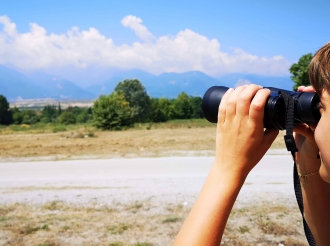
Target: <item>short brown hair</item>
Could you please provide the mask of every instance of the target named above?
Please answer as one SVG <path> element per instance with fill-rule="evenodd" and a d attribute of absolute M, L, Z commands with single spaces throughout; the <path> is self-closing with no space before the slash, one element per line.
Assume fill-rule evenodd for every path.
<path fill-rule="evenodd" d="M 325 89 L 329 90 L 330 88 L 330 42 L 329 42 L 316 52 L 310 64 L 309 71 L 309 79 L 311 84 L 319 95 L 321 95 L 322 91 Z"/>

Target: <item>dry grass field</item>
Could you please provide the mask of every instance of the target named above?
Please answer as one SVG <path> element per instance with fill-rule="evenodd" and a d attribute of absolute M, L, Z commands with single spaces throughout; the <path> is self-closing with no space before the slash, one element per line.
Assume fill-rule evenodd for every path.
<path fill-rule="evenodd" d="M 141 201 L 130 204 L 113 204 L 113 206 L 95 206 L 91 205 L 81 206 L 63 203 L 59 201 L 52 201 L 41 206 L 20 204 L 1 206 L 0 211 L 0 245 L 30 246 L 95 245 L 122 246 L 154 246 L 171 245 L 176 235 L 189 211 L 190 207 L 179 204 L 155 204 L 149 201 Z M 307 245 L 305 240 L 301 223 L 301 217 L 296 207 L 270 204 L 265 204 L 257 206 L 234 208 L 230 216 L 221 245 Z"/>
<path fill-rule="evenodd" d="M 54 133 L 50 131 L 41 130 L 12 131 L 6 128 L 0 130 L 0 161 L 12 160 L 24 158 L 28 160 L 37 160 L 41 157 L 46 157 L 49 159 L 66 159 L 89 158 L 115 158 L 122 157 L 126 158 L 139 157 L 151 157 L 193 155 L 214 155 L 215 143 L 215 125 L 203 122 L 188 122 L 190 121 L 179 124 L 162 124 L 150 126 L 143 126 L 121 131 L 99 131 L 92 127 L 76 127 L 73 129 Z M 280 132 L 279 136 L 273 144 L 271 148 L 285 148 L 283 140 L 283 132 Z"/>

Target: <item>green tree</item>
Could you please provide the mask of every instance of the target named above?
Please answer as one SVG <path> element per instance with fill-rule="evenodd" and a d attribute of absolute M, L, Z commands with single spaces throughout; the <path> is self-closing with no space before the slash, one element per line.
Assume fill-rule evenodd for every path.
<path fill-rule="evenodd" d="M 91 121 L 92 117 L 91 110 L 90 112 L 90 108 L 84 108 L 78 115 L 76 118 L 77 119 L 77 123 L 86 123 L 90 121 Z"/>
<path fill-rule="evenodd" d="M 150 98 L 146 91 L 145 92 L 145 87 L 142 85 L 140 81 L 136 79 L 132 80 L 127 79 L 121 82 L 119 82 L 115 88 L 116 92 L 120 91 L 122 92 L 124 96 L 126 101 L 129 102 L 130 107 L 133 109 L 133 119 L 134 123 L 137 122 L 146 122 L 150 120 L 151 116 L 151 103 Z"/>
<path fill-rule="evenodd" d="M 34 124 L 38 122 L 39 120 L 38 115 L 37 117 L 36 111 L 32 110 L 23 110 L 19 112 L 21 113 L 20 114 L 22 118 L 22 119 L 21 123 L 26 124 Z"/>
<path fill-rule="evenodd" d="M 166 121 L 166 117 L 162 110 L 160 108 L 159 99 L 157 98 L 151 98 L 151 102 L 152 114 L 151 118 L 153 122 L 164 122 Z"/>
<path fill-rule="evenodd" d="M 21 124 L 23 119 L 23 117 L 20 110 L 15 106 L 11 111 L 12 111 L 13 121 L 14 124 Z"/>
<path fill-rule="evenodd" d="M 177 119 L 188 119 L 192 117 L 193 110 L 189 96 L 184 92 L 183 92 L 179 94 L 177 98 L 174 102 L 174 105 L 175 115 Z"/>
<path fill-rule="evenodd" d="M 203 118 L 204 116 L 203 117 L 202 104 L 202 98 L 200 97 L 196 97 L 190 96 L 190 100 L 192 108 L 192 118 Z"/>
<path fill-rule="evenodd" d="M 58 115 L 61 115 L 62 113 L 62 109 L 60 103 L 58 103 Z"/>
<path fill-rule="evenodd" d="M 290 77 L 295 83 L 293 87 L 294 90 L 297 90 L 298 87 L 302 85 L 306 86 L 310 85 L 308 70 L 309 72 L 309 66 L 312 59 L 312 54 L 310 53 L 305 55 L 304 55 L 299 59 L 298 63 L 294 63 L 290 68 L 289 70 L 292 75 Z"/>
<path fill-rule="evenodd" d="M 76 122 L 76 118 L 73 112 L 69 111 L 66 111 L 62 113 L 59 117 L 59 122 L 62 124 L 68 125 L 71 124 L 75 124 Z"/>
<path fill-rule="evenodd" d="M 12 123 L 13 123 L 12 112 L 10 111 L 10 107 L 8 102 L 6 98 L 2 95 L 0 95 L 0 124 L 4 125 L 8 125 Z"/>
<path fill-rule="evenodd" d="M 42 114 L 41 120 L 46 123 L 52 122 L 56 122 L 57 120 L 58 113 L 56 107 L 57 106 L 51 105 L 45 105 L 41 112 Z"/>
<path fill-rule="evenodd" d="M 171 100 L 167 98 L 160 98 L 159 101 L 159 108 L 164 115 L 166 119 L 166 120 L 170 120 L 175 118 L 174 101 L 173 99 Z"/>
<path fill-rule="evenodd" d="M 93 114 L 93 118 L 95 126 L 104 130 L 117 130 L 123 127 L 127 126 L 131 126 L 133 117 L 133 110 L 130 106 L 129 102 L 126 101 L 124 95 L 121 91 L 111 93 L 110 96 L 102 95 L 95 101 L 92 110 Z"/>

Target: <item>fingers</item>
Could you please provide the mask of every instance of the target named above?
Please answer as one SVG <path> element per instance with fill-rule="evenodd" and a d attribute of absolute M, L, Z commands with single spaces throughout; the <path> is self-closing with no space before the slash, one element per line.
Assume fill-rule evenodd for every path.
<path fill-rule="evenodd" d="M 231 93 L 227 100 L 226 111 L 226 117 L 227 119 L 231 119 L 235 117 L 236 113 L 236 107 L 238 99 L 241 93 L 242 92 L 243 92 L 246 87 L 244 86 L 239 86 Z"/>
<path fill-rule="evenodd" d="M 251 102 L 250 108 L 249 111 L 249 117 L 251 122 L 257 124 L 259 124 L 263 122 L 264 114 L 264 110 L 267 98 L 268 98 L 270 94 L 270 90 L 268 89 L 261 89 L 257 91 L 256 94 Z"/>
<path fill-rule="evenodd" d="M 252 85 L 241 86 L 236 88 L 235 90 L 231 88 L 227 90 L 223 97 L 219 106 L 218 117 L 218 122 L 222 122 L 233 119 L 235 117 L 241 118 L 247 116 L 251 118 L 253 122 L 254 121 L 262 122 L 263 117 L 264 113 L 264 108 L 266 100 L 270 93 L 269 89 L 262 89 L 260 85 L 250 84 Z"/>
<path fill-rule="evenodd" d="M 252 84 L 245 87 L 238 96 L 236 108 L 236 112 L 237 116 L 239 116 L 248 115 L 252 100 L 256 94 L 258 90 L 260 90 L 262 87 L 258 85 L 257 85 Z"/>
<path fill-rule="evenodd" d="M 234 90 L 233 88 L 229 88 L 223 96 L 220 103 L 218 111 L 218 123 L 223 123 L 225 120 L 226 116 L 226 112 L 227 100 L 229 96 Z"/>
<path fill-rule="evenodd" d="M 306 86 L 308 87 L 304 86 L 299 86 L 297 90 L 299 92 L 315 92 L 315 88 L 314 90 L 313 86 Z"/>

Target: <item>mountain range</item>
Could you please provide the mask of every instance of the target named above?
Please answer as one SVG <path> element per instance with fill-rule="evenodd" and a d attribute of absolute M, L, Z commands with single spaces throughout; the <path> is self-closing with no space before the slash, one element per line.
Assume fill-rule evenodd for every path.
<path fill-rule="evenodd" d="M 12 68 L 0 65 L 0 94 L 4 95 L 9 101 L 14 101 L 24 99 L 32 99 L 51 98 L 57 100 L 72 100 L 93 99 L 97 98 L 100 94 L 108 94 L 112 92 L 117 84 L 125 79 L 139 79 L 144 86 L 151 97 L 160 97 L 175 98 L 179 93 L 183 92 L 193 96 L 202 96 L 209 87 L 216 85 L 220 85 L 230 87 L 234 87 L 242 84 L 253 83 L 261 85 L 265 87 L 270 86 L 288 90 L 292 90 L 294 82 L 287 76 L 280 77 L 274 76 L 264 76 L 249 74 L 230 74 L 215 78 L 198 71 L 191 71 L 183 73 L 163 73 L 159 75 L 155 75 L 139 70 L 118 71 L 102 83 L 97 84 L 83 88 L 79 85 L 79 81 L 73 81 L 41 71 L 37 71 L 29 73 L 22 73 Z"/>

